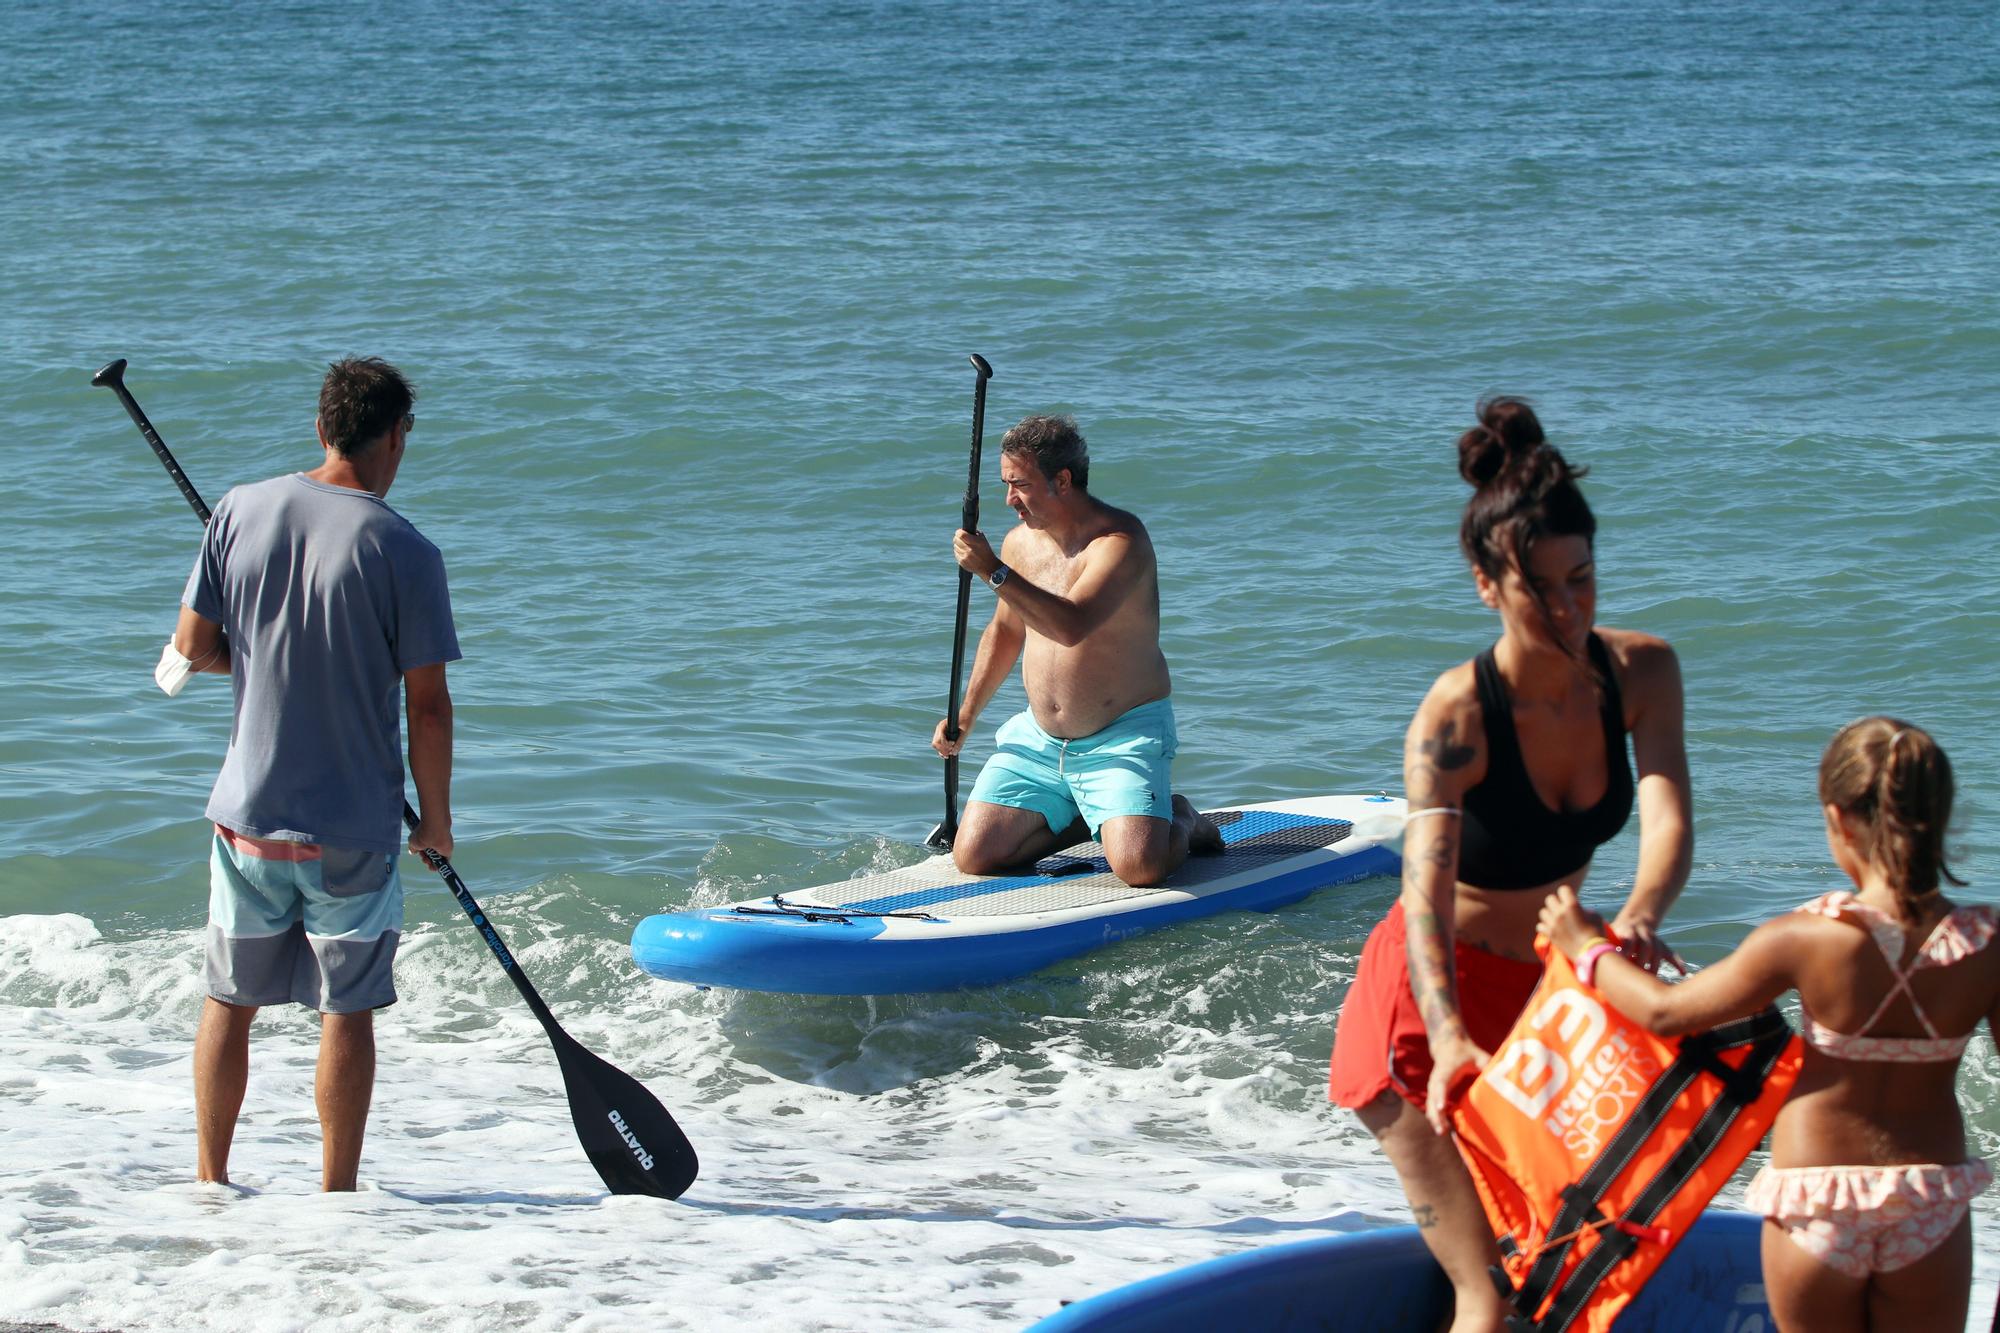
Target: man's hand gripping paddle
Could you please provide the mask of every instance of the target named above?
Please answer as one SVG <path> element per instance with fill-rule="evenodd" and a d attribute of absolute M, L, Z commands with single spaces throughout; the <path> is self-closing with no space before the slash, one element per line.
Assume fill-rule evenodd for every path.
<path fill-rule="evenodd" d="M 974 353 L 969 358 L 976 374 L 968 483 L 963 502 L 961 527 L 968 532 L 977 530 L 979 503 L 980 464 L 986 385 L 993 372 L 988 361 Z M 955 629 L 945 735 L 953 743 L 961 739 L 958 718 L 960 691 L 968 625 L 971 571 L 959 568 Z M 958 756 L 945 757 L 945 812 L 943 822 L 933 829 L 925 843 L 941 852 L 951 850 L 957 831 Z"/>
<path fill-rule="evenodd" d="M 582 1047 L 563 1030 L 447 859 L 428 849 L 422 858 L 444 881 L 532 1011 L 554 1047 L 579 1141 L 606 1186 L 613 1194 L 643 1194 L 675 1200 L 692 1184 L 698 1172 L 697 1154 L 670 1114 L 640 1083 Z M 208 523 L 210 512 L 124 384 L 125 359 L 120 358 L 93 375 L 92 384 L 112 389 L 198 516 Z M 413 831 L 419 823 L 417 813 L 405 802 L 403 817 Z"/>

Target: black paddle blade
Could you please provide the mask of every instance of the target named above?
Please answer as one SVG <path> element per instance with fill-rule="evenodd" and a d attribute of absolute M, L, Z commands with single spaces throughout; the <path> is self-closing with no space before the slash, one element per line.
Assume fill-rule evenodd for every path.
<path fill-rule="evenodd" d="M 945 824 L 941 823 L 934 827 L 925 841 L 925 845 L 939 851 L 948 851 L 952 849 L 954 841 L 953 837 L 946 832 Z"/>
<path fill-rule="evenodd" d="M 551 1034 L 565 1084 L 575 1128 L 585 1152 L 608 1189 L 615 1194 L 642 1194 L 677 1200 L 695 1180 L 700 1166 L 694 1148 L 668 1111 L 638 1081 L 597 1057 L 560 1030 Z"/>

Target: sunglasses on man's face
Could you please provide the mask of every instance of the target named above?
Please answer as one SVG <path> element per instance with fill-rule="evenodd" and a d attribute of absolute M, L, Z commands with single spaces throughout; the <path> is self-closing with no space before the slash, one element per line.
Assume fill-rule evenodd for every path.
<path fill-rule="evenodd" d="M 403 414 L 401 423 L 404 434 L 407 435 L 413 428 L 416 422 L 415 414 L 412 412 Z"/>

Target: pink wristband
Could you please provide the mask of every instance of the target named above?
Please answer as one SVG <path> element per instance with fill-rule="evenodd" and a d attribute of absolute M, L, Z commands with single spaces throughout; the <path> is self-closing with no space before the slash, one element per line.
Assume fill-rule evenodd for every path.
<path fill-rule="evenodd" d="M 1584 951 L 1577 961 L 1575 969 L 1578 980 L 1586 986 L 1592 986 L 1595 968 L 1598 960 L 1607 953 L 1614 953 L 1618 951 L 1618 946 L 1606 940 L 1599 940 Z"/>

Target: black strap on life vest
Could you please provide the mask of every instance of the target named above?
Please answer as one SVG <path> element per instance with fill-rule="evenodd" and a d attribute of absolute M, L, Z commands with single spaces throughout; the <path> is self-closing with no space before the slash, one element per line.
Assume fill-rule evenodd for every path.
<path fill-rule="evenodd" d="M 1583 1310 L 1603 1278 L 1638 1247 L 1638 1238 L 1612 1226 L 1601 1206 L 1604 1195 L 1657 1130 L 1678 1097 L 1704 1072 L 1718 1079 L 1724 1087 L 1692 1131 L 1618 1219 L 1648 1225 L 1703 1164 L 1737 1117 L 1760 1097 L 1766 1080 L 1791 1039 L 1792 1029 L 1774 1006 L 1746 1019 L 1682 1039 L 1676 1060 L 1657 1080 L 1582 1177 L 1561 1192 L 1562 1204 L 1548 1226 L 1548 1236 L 1571 1237 L 1588 1227 L 1598 1228 L 1597 1244 L 1568 1277 L 1548 1312 L 1539 1321 L 1531 1317 L 1555 1285 L 1574 1240 L 1566 1239 L 1542 1251 L 1512 1301 L 1517 1312 L 1506 1321 L 1513 1333 L 1562 1333 Z M 1721 1051 L 1750 1047 L 1743 1065 L 1734 1068 L 1719 1058 Z"/>

